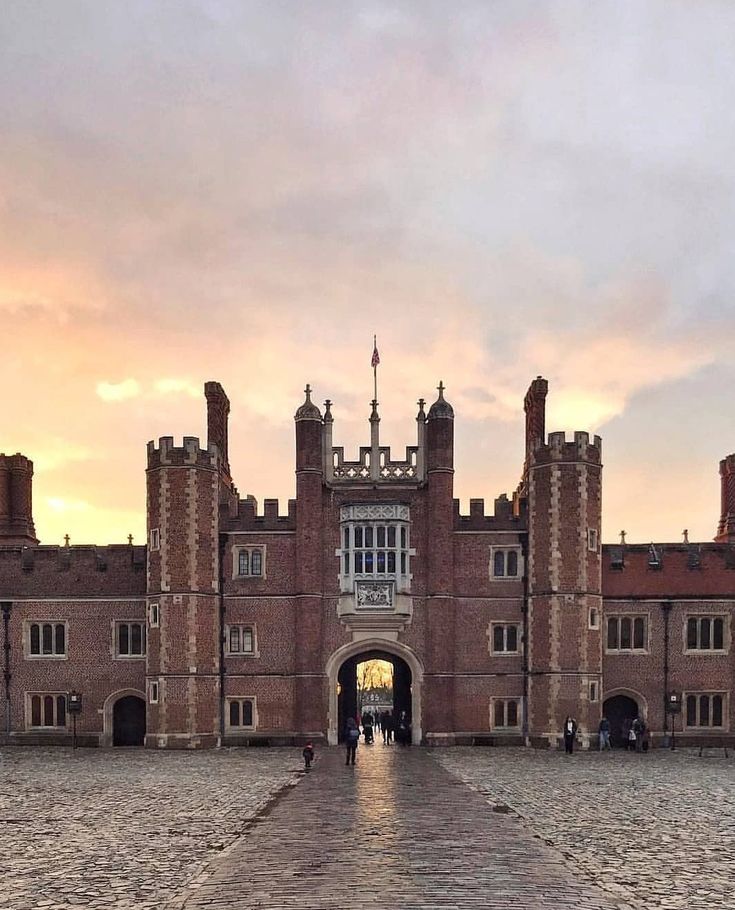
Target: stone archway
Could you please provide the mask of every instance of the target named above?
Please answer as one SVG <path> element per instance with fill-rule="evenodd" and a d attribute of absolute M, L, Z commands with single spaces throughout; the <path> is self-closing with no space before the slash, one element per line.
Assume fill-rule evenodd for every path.
<path fill-rule="evenodd" d="M 145 694 L 141 691 L 133 689 L 124 689 L 111 694 L 105 701 L 103 708 L 103 735 L 101 745 L 108 747 L 121 745 L 140 746 L 144 745 L 146 726 L 146 707 Z"/>
<path fill-rule="evenodd" d="M 384 656 L 397 658 L 406 665 L 410 673 L 410 689 L 412 736 L 412 742 L 417 745 L 423 740 L 422 719 L 422 698 L 423 666 L 413 651 L 400 643 L 377 638 L 371 638 L 354 642 L 340 648 L 332 654 L 327 662 L 326 669 L 329 689 L 328 744 L 337 745 L 339 733 L 339 703 L 338 692 L 340 669 L 348 662 L 356 658 L 364 656 L 368 659 L 378 654 Z"/>
<path fill-rule="evenodd" d="M 639 716 L 645 718 L 647 714 L 647 706 L 644 699 L 639 693 L 626 689 L 617 689 L 606 693 L 603 705 L 603 715 L 607 717 L 610 724 L 611 741 L 613 746 L 620 747 L 627 746 L 623 732 L 623 725 L 626 720 L 632 720 Z"/>

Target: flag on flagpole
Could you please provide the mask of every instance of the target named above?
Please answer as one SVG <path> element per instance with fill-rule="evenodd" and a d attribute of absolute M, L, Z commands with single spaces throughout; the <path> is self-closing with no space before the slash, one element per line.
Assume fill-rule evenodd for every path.
<path fill-rule="evenodd" d="M 374 336 L 374 348 L 371 361 L 371 366 L 374 370 L 380 362 L 379 352 L 378 352 L 376 340 L 376 336 Z"/>

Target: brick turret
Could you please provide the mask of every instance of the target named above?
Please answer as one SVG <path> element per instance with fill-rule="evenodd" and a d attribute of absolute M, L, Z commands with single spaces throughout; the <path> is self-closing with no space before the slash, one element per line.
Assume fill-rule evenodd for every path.
<path fill-rule="evenodd" d="M 436 733 L 442 734 L 456 729 L 453 712 L 455 704 L 453 677 L 440 675 L 454 671 L 456 631 L 456 605 L 452 594 L 454 587 L 453 550 L 454 512 L 453 494 L 454 414 L 452 406 L 444 399 L 444 386 L 440 381 L 438 398 L 430 407 L 426 421 L 427 523 L 427 624 L 427 657 L 439 674 L 427 691 L 427 699 L 434 722 L 433 727 Z"/>
<path fill-rule="evenodd" d="M 324 459 L 323 455 L 324 427 L 320 410 L 311 400 L 311 390 L 308 384 L 305 390 L 305 400 L 295 413 L 296 457 L 296 516 L 295 567 L 297 601 L 296 616 L 296 640 L 300 643 L 295 656 L 296 663 L 295 672 L 300 675 L 295 681 L 295 722 L 300 732 L 311 733 L 319 730 L 322 723 L 319 709 L 322 699 L 320 655 L 322 648 L 322 626 L 323 544 L 324 522 L 322 502 Z"/>
<path fill-rule="evenodd" d="M 596 731 L 600 715 L 602 670 L 602 653 L 600 631 L 602 613 L 600 528 L 601 519 L 601 439 L 596 436 L 591 444 L 587 433 L 575 432 L 573 442 L 566 441 L 564 433 L 551 433 L 546 444 L 542 439 L 531 452 L 528 474 L 529 525 L 528 597 L 530 696 L 529 732 L 532 739 L 554 741 L 560 733 L 566 714 L 576 717 L 584 734 Z"/>
<path fill-rule="evenodd" d="M 154 747 L 193 748 L 216 744 L 219 732 L 219 528 L 218 524 L 219 462 L 217 449 L 202 449 L 197 438 L 185 437 L 181 446 L 175 446 L 172 437 L 162 437 L 157 448 L 152 441 L 148 445 L 147 491 L 148 551 L 148 602 L 159 605 L 159 626 L 149 629 L 147 678 L 159 683 L 159 702 L 150 706 L 146 744 Z"/>
<path fill-rule="evenodd" d="M 32 514 L 32 490 L 33 462 L 18 453 L 14 455 L 0 454 L 0 546 L 9 545 L 34 545 L 38 544 Z"/>
<path fill-rule="evenodd" d="M 720 462 L 721 492 L 721 514 L 715 541 L 723 543 L 735 542 L 735 454 L 730 454 Z"/>

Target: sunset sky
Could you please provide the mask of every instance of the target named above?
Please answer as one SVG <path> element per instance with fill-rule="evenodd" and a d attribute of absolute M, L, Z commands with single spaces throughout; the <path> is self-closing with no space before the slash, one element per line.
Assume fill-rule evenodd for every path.
<path fill-rule="evenodd" d="M 232 399 L 230 459 L 240 494 L 286 499 L 294 494 L 293 414 L 309 381 L 317 401 L 334 400 L 334 442 L 352 453 L 369 441 L 372 334 L 378 335 L 381 439 L 400 453 L 415 440 L 416 399 L 432 399 L 441 378 L 456 412 L 456 496 L 492 498 L 517 486 L 523 454 L 523 394 L 538 373 L 550 380 L 546 430 L 583 429 L 603 435 L 605 542 L 625 527 L 630 542 L 712 538 L 719 514 L 718 460 L 735 449 L 735 52 L 735 5 L 729 0 L 523 0 L 414 2 L 149 0 L 5 0 L 0 18 L 0 451 L 26 453 L 35 463 L 34 514 L 41 543 L 101 543 L 145 540 L 145 443 L 162 435 L 205 435 L 204 381 L 219 379 Z"/>

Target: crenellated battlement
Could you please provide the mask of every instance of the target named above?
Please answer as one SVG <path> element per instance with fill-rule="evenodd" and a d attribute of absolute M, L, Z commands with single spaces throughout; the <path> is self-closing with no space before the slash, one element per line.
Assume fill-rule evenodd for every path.
<path fill-rule="evenodd" d="M 390 447 L 379 446 L 377 480 L 384 482 L 415 482 L 419 479 L 418 456 L 419 446 L 406 446 L 405 457 L 401 462 L 392 460 Z M 332 447 L 333 466 L 331 482 L 346 482 L 350 483 L 375 481 L 371 467 L 372 451 L 370 447 L 359 447 L 358 461 L 345 461 L 343 447 Z"/>
<path fill-rule="evenodd" d="M 0 453 L 0 464 L 10 470 L 33 470 L 33 461 L 20 453 L 16 453 L 11 455 Z"/>
<path fill-rule="evenodd" d="M 174 438 L 169 436 L 159 438 L 159 443 L 157 448 L 154 441 L 149 441 L 147 445 L 147 457 L 149 470 L 165 466 L 194 466 L 216 470 L 218 466 L 218 452 L 215 445 L 205 448 L 201 447 L 199 439 L 195 437 L 184 437 L 182 446 L 174 445 Z"/>
<path fill-rule="evenodd" d="M 88 595 L 123 596 L 145 594 L 146 547 L 142 545 L 113 544 L 105 546 L 85 545 L 74 546 L 52 545 L 30 546 L 0 546 L 0 594 L 12 600 L 16 596 L 70 597 Z"/>
<path fill-rule="evenodd" d="M 470 499 L 470 515 L 460 515 L 460 500 L 454 498 L 454 530 L 475 530 L 479 531 L 512 530 L 524 531 L 526 527 L 526 517 L 524 513 L 517 516 L 514 514 L 513 503 L 506 494 L 502 494 L 494 500 L 494 510 L 492 514 L 485 512 L 485 501 L 481 498 Z"/>
<path fill-rule="evenodd" d="M 531 454 L 531 465 L 536 466 L 552 462 L 561 462 L 576 461 L 597 464 L 601 464 L 602 452 L 602 439 L 596 434 L 590 444 L 590 434 L 584 431 L 575 431 L 572 440 L 567 441 L 566 432 L 550 432 L 546 443 L 537 446 Z"/>
<path fill-rule="evenodd" d="M 296 525 L 296 499 L 288 499 L 287 510 L 285 514 L 280 511 L 280 503 L 278 499 L 263 499 L 263 511 L 259 513 L 257 500 L 253 496 L 249 496 L 239 500 L 237 514 L 223 519 L 221 529 L 230 531 L 243 530 L 293 530 Z"/>

